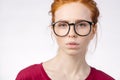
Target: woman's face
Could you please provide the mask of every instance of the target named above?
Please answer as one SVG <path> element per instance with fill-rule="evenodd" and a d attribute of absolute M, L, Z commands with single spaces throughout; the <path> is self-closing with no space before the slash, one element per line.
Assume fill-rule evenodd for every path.
<path fill-rule="evenodd" d="M 79 35 L 75 33 L 74 28 L 74 26 L 72 25 L 71 24 L 70 29 L 69 33 L 66 36 L 62 37 L 60 37 L 56 35 L 55 36 L 57 42 L 59 47 L 59 50 L 68 54 L 73 54 L 71 55 L 83 53 L 86 52 L 88 45 L 90 41 L 93 37 L 94 36 L 93 27 L 89 35 L 85 36 L 79 36 Z M 78 22 L 82 20 L 84 20 L 92 22 L 91 17 L 91 11 L 88 9 L 90 8 L 88 8 L 82 4 L 78 2 L 73 2 L 75 3 L 69 3 L 64 5 L 59 8 L 58 9 L 55 13 L 55 22 L 61 21 L 70 23 L 74 23 Z"/>

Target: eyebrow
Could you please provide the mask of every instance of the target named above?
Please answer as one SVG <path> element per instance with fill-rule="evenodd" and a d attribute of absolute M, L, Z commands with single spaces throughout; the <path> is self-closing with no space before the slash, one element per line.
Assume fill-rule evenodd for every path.
<path fill-rule="evenodd" d="M 89 20 L 85 20 L 79 19 L 81 20 L 76 20 L 75 23 L 83 21 L 87 21 Z"/>
<path fill-rule="evenodd" d="M 68 23 L 70 21 L 66 20 L 59 20 L 55 22 L 63 21 L 61 22 L 67 22 Z"/>
<path fill-rule="evenodd" d="M 75 20 L 75 23 L 83 21 L 89 21 L 89 20 L 81 19 L 77 19 L 79 20 Z M 69 23 L 71 21 L 65 20 L 58 20 L 60 21 Z M 57 22 L 58 22 L 58 21 L 57 20 Z M 90 21 L 90 22 L 91 22 L 92 21 Z"/>

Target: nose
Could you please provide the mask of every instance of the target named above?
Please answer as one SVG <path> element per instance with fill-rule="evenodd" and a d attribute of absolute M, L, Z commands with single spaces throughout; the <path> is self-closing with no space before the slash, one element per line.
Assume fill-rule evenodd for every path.
<path fill-rule="evenodd" d="M 74 23 L 72 23 L 68 26 L 70 26 L 70 28 L 69 32 L 68 37 L 71 37 L 74 38 L 72 37 L 76 38 L 77 36 L 77 34 L 75 32 L 75 27 Z"/>

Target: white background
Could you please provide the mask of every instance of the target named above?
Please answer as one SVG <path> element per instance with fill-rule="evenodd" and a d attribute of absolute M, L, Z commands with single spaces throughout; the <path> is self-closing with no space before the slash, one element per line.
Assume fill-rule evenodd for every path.
<path fill-rule="evenodd" d="M 50 31 L 49 26 L 51 22 L 50 18 L 51 18 L 49 14 L 48 13 L 50 9 L 50 5 L 52 1 L 53 0 L 0 0 L 0 80 L 15 80 L 16 75 L 17 75 L 20 70 L 32 64 L 39 63 L 40 63 L 49 59 L 56 55 L 56 47 L 57 47 L 54 39 L 52 40 Z M 101 13 L 99 23 L 99 32 L 97 46 L 96 50 L 92 52 L 90 51 L 89 50 L 89 55 L 87 58 L 88 64 L 97 68 L 98 69 L 102 70 L 112 76 L 117 80 L 120 80 L 120 9 L 119 11 L 120 5 L 120 0 L 97 0 L 98 6 L 100 9 Z"/>

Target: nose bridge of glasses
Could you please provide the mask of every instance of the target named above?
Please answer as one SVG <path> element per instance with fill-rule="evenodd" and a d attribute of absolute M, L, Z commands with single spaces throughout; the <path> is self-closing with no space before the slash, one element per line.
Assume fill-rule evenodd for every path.
<path fill-rule="evenodd" d="M 69 34 L 76 34 L 75 31 L 75 23 L 69 23 L 70 31 L 69 29 Z M 72 26 L 72 27 L 71 28 L 71 26 Z"/>
<path fill-rule="evenodd" d="M 75 25 L 75 23 L 69 23 L 69 26 L 73 25 L 74 27 Z"/>

